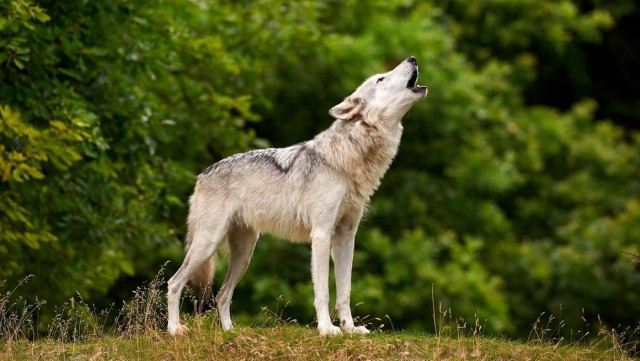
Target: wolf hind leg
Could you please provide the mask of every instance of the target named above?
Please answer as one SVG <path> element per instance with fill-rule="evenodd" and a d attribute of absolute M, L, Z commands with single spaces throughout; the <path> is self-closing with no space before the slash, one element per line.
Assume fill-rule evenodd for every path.
<path fill-rule="evenodd" d="M 229 214 L 223 215 L 213 213 L 210 215 L 205 212 L 202 214 L 207 214 L 207 219 L 200 218 L 195 222 L 190 222 L 192 238 L 184 260 L 180 268 L 168 282 L 168 323 L 167 330 L 172 335 L 185 334 L 188 330 L 185 326 L 181 325 L 179 319 L 179 304 L 183 288 L 196 272 L 202 268 L 206 263 L 211 261 L 219 245 L 226 237 L 231 216 Z"/>
<path fill-rule="evenodd" d="M 236 286 L 245 273 L 247 269 L 256 244 L 258 239 L 258 232 L 254 229 L 247 226 L 236 223 L 230 227 L 229 238 L 229 264 L 226 276 L 223 284 L 216 298 L 217 307 L 219 312 L 222 328 L 226 331 L 231 330 L 233 326 L 230 313 L 231 300 Z"/>

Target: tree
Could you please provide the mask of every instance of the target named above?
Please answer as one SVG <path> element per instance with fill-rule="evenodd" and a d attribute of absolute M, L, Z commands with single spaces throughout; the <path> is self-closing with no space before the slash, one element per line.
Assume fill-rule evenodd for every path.
<path fill-rule="evenodd" d="M 16 0 L 0 3 L 0 104 L 0 255 L 3 266 L 0 276 L 14 282 L 28 274 L 37 274 L 21 292 L 59 303 L 78 291 L 87 299 L 109 303 L 122 298 L 143 278 L 150 278 L 167 258 L 174 260 L 167 272 L 174 271 L 182 258 L 181 243 L 187 199 L 197 172 L 224 156 L 253 147 L 284 146 L 309 138 L 332 122 L 326 112 L 368 76 L 389 68 L 408 55 L 418 56 L 421 83 L 430 86 L 429 97 L 408 114 L 399 155 L 374 198 L 358 238 L 354 269 L 355 314 L 383 317 L 387 313 L 397 327 L 431 329 L 436 304 L 471 322 L 477 317 L 488 329 L 523 336 L 540 313 L 562 311 L 568 328 L 580 329 L 581 315 L 611 325 L 636 323 L 640 268 L 630 255 L 639 253 L 637 226 L 640 216 L 638 135 L 596 118 L 599 104 L 575 91 L 560 109 L 539 96 L 556 73 L 546 71 L 581 64 L 578 50 L 595 45 L 623 18 L 618 9 L 598 2 L 548 1 L 423 2 L 413 1 L 361 2 L 356 1 L 154 2 L 121 0 L 108 2 Z M 253 264 L 234 297 L 234 313 L 253 320 L 261 306 L 291 300 L 285 315 L 309 321 L 313 313 L 307 248 L 265 238 L 256 249 Z M 572 76 L 560 82 L 579 84 Z"/>
<path fill-rule="evenodd" d="M 172 221 L 173 212 L 183 212 L 183 200 L 194 172 L 193 162 L 244 149 L 253 137 L 243 129 L 245 122 L 257 119 L 249 110 L 250 99 L 232 88 L 219 86 L 226 79 L 218 78 L 212 83 L 211 66 L 226 74 L 239 73 L 251 65 L 233 62 L 235 54 L 215 58 L 217 62 L 199 63 L 208 52 L 225 52 L 224 46 L 215 38 L 201 39 L 194 29 L 186 28 L 188 12 L 176 6 L 151 6 L 145 2 L 118 1 L 109 3 L 63 2 L 41 2 L 39 7 L 29 1 L 14 1 L 0 5 L 3 56 L 0 64 L 3 68 L 0 95 L 2 102 L 2 199 L 2 236 L 3 277 L 14 281 L 32 273 L 37 276 L 21 290 L 32 297 L 45 295 L 54 304 L 77 292 L 89 297 L 103 294 L 121 277 L 138 273 L 151 277 L 164 259 L 179 252 L 180 243 L 176 237 L 182 222 Z M 187 168 L 172 160 L 180 151 L 187 156 Z M 195 131 L 202 136 L 188 143 Z M 164 148 L 174 144 L 171 152 Z"/>
<path fill-rule="evenodd" d="M 378 4 L 339 3 L 327 8 L 322 17 L 330 33 L 308 54 L 301 52 L 302 61 L 282 65 L 279 80 L 289 84 L 298 79 L 336 79 L 323 87 L 275 88 L 277 97 L 286 107 L 275 108 L 265 114 L 258 133 L 282 145 L 301 140 L 300 131 L 310 134 L 329 124 L 323 113 L 369 74 L 383 70 L 409 54 L 417 55 L 421 69 L 420 82 L 431 86 L 425 105 L 417 105 L 406 118 L 400 154 L 374 197 L 368 218 L 358 236 L 353 302 L 363 301 L 360 313 L 380 316 L 388 313 L 397 326 L 431 329 L 433 296 L 467 321 L 479 317 L 490 330 L 526 335 L 540 313 L 562 313 L 567 329 L 580 330 L 583 315 L 593 322 L 597 317 L 612 325 L 636 323 L 640 315 L 628 313 L 638 296 L 638 264 L 629 256 L 638 253 L 637 234 L 632 226 L 638 217 L 637 165 L 637 137 L 605 121 L 594 122 L 595 102 L 584 98 L 565 111 L 527 103 L 524 97 L 538 76 L 539 45 L 561 57 L 564 49 L 575 46 L 575 39 L 596 43 L 603 31 L 614 25 L 609 10 L 598 7 L 582 12 L 573 2 L 522 2 L 510 4 L 498 1 L 469 4 L 454 2 L 443 8 L 434 3 L 405 2 Z M 240 291 L 265 304 L 275 297 L 273 289 L 297 299 L 309 292 L 298 282 L 285 288 L 272 278 L 263 299 L 247 290 Z M 258 260 L 270 259 L 258 245 L 255 269 L 270 268 Z M 264 275 L 245 284 L 265 283 Z"/>

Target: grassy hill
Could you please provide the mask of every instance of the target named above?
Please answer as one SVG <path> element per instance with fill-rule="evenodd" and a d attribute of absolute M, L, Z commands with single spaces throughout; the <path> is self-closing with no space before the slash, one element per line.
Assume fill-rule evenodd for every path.
<path fill-rule="evenodd" d="M 140 335 L 110 335 L 90 337 L 82 341 L 63 342 L 50 339 L 39 340 L 34 342 L 21 340 L 3 344 L 0 350 L 0 359 L 23 360 L 77 359 L 90 360 L 244 360 L 252 359 L 271 360 L 489 360 L 627 360 L 626 352 L 618 345 L 603 337 L 597 342 L 586 345 L 540 342 L 517 342 L 472 336 L 444 337 L 418 333 L 400 332 L 378 332 L 365 336 L 348 336 L 320 337 L 314 328 L 295 325 L 282 325 L 268 328 L 256 327 L 239 327 L 233 332 L 223 332 L 206 318 L 191 318 L 189 323 L 191 330 L 189 336 L 173 337 L 160 330 L 150 331 Z"/>
<path fill-rule="evenodd" d="M 0 360 L 275 360 L 532 360 L 628 360 L 630 355 L 637 353 L 639 329 L 625 331 L 601 329 L 598 334 L 583 334 L 576 340 L 566 340 L 555 335 L 554 329 L 540 320 L 534 324 L 529 340 L 517 341 L 487 337 L 478 321 L 471 326 L 453 319 L 449 310 L 433 317 L 438 326 L 434 334 L 394 331 L 385 331 L 383 323 L 376 327 L 364 320 L 374 332 L 365 336 L 348 335 L 320 337 L 314 327 L 300 325 L 294 320 L 283 320 L 279 311 L 274 312 L 264 308 L 260 316 L 249 326 L 239 325 L 233 332 L 224 332 L 220 329 L 215 310 L 199 316 L 183 314 L 183 320 L 191 330 L 187 336 L 172 337 L 164 330 L 166 322 L 166 306 L 162 294 L 164 283 L 160 275 L 154 281 L 139 288 L 113 317 L 109 315 L 113 310 L 97 311 L 77 296 L 58 308 L 56 316 L 50 320 L 39 320 L 38 310 L 45 303 L 32 304 L 20 298 L 12 298 L 12 292 L 0 293 Z"/>

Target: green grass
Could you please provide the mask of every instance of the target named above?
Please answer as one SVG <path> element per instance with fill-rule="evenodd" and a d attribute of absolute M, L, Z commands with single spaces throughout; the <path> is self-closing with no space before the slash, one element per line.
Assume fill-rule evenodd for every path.
<path fill-rule="evenodd" d="M 223 332 L 220 328 L 215 310 L 203 316 L 183 315 L 183 320 L 191 330 L 187 336 L 172 337 L 166 333 L 166 306 L 162 293 L 165 287 L 161 272 L 153 281 L 136 290 L 131 300 L 123 304 L 112 322 L 109 314 L 112 310 L 98 312 L 78 296 L 56 309 L 56 316 L 45 324 L 36 322 L 38 310 L 44 303 L 31 304 L 20 297 L 15 299 L 12 295 L 16 289 L 0 293 L 0 360 L 276 360 L 611 360 L 628 360 L 627 354 L 638 351 L 638 330 L 619 331 L 602 328 L 598 334 L 580 336 L 579 340 L 563 340 L 551 326 L 552 316 L 546 324 L 540 319 L 535 322 L 528 340 L 519 342 L 487 337 L 478 321 L 471 325 L 453 318 L 450 310 L 434 312 L 435 334 L 392 331 L 382 332 L 383 324 L 368 336 L 345 335 L 326 337 L 320 337 L 314 327 L 298 325 L 295 321 L 282 320 L 282 311 L 273 312 L 265 308 L 250 326 L 239 326 L 232 332 Z"/>
<path fill-rule="evenodd" d="M 564 345 L 560 343 L 552 344 L 545 342 L 519 342 L 479 337 L 440 337 L 426 334 L 406 332 L 377 332 L 364 336 L 345 335 L 328 337 L 320 337 L 314 328 L 296 325 L 280 325 L 272 327 L 238 327 L 234 332 L 223 332 L 211 321 L 211 317 L 191 317 L 188 322 L 191 330 L 187 336 L 173 337 L 160 330 L 154 330 L 137 335 L 110 335 L 88 338 L 83 341 L 62 342 L 51 339 L 41 339 L 36 341 L 18 340 L 1 345 L 0 359 L 23 360 L 75 360 L 79 359 L 102 360 L 244 360 L 249 359 L 272 360 L 482 360 L 626 360 L 625 351 L 604 339 L 597 343 L 589 345 Z"/>

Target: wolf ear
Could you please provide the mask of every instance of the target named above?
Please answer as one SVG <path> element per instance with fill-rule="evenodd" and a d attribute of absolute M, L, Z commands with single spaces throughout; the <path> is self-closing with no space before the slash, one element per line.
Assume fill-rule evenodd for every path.
<path fill-rule="evenodd" d="M 329 114 L 333 117 L 337 119 L 350 120 L 357 120 L 363 118 L 362 111 L 364 107 L 365 100 L 359 97 L 350 97 L 345 98 L 345 100 L 339 104 L 333 107 L 329 110 Z"/>

